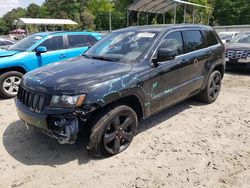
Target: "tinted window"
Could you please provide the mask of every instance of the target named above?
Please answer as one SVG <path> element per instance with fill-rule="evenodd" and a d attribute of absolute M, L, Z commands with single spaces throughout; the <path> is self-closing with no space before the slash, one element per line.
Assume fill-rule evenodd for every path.
<path fill-rule="evenodd" d="M 89 46 L 93 44 L 97 41 L 94 37 L 86 35 L 68 35 L 68 37 L 69 47 L 72 48 L 78 47 Z"/>
<path fill-rule="evenodd" d="M 204 40 L 202 36 L 200 31 L 196 31 L 194 30 L 192 31 L 183 31 L 183 35 L 184 45 L 185 53 L 191 52 L 197 50 L 204 48 L 205 46 Z"/>
<path fill-rule="evenodd" d="M 0 41 L 0 46 L 4 46 L 5 45 L 4 41 Z"/>
<path fill-rule="evenodd" d="M 86 40 L 92 44 L 93 44 L 97 42 L 97 39 L 94 37 L 89 35 L 85 35 Z"/>
<path fill-rule="evenodd" d="M 173 32 L 169 34 L 164 38 L 159 47 L 159 49 L 166 48 L 172 49 L 170 50 L 177 52 L 174 54 L 179 55 L 183 54 L 183 43 L 182 39 L 181 32 Z"/>
<path fill-rule="evenodd" d="M 207 46 L 212 46 L 218 44 L 218 41 L 214 35 L 215 34 L 211 31 L 203 31 L 204 37 L 206 38 Z"/>
<path fill-rule="evenodd" d="M 48 51 L 52 51 L 57 50 L 64 49 L 63 38 L 63 36 L 54 36 L 56 37 L 52 37 L 48 39 L 41 44 L 40 45 L 40 46 L 44 46 L 46 47 Z"/>

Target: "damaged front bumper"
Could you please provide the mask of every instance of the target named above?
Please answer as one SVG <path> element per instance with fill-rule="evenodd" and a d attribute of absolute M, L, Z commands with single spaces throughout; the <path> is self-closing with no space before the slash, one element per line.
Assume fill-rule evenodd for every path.
<path fill-rule="evenodd" d="M 33 126 L 38 128 L 45 134 L 51 137 L 56 139 L 62 144 L 73 144 L 75 143 L 79 133 L 81 126 L 81 122 L 77 116 L 72 114 L 72 113 L 68 114 L 58 115 L 45 115 L 36 113 L 29 110 L 21 103 L 17 100 L 15 100 L 16 105 L 17 109 L 17 112 L 21 120 L 23 120 L 27 126 Z"/>

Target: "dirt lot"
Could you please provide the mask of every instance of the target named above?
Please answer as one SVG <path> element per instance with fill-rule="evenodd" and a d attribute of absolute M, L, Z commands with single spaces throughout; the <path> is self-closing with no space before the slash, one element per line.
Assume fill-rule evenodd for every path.
<path fill-rule="evenodd" d="M 13 100 L 0 100 L 0 135 L 1 139 L 0 146 L 0 187 L 121 187 L 228 187 L 250 187 L 250 73 L 232 72 L 226 74 L 221 94 L 217 102 L 211 105 L 205 105 L 192 99 L 184 102 L 141 123 L 139 133 L 126 151 L 117 156 L 104 159 L 93 159 L 88 156 L 86 151 L 87 139 L 82 139 L 77 145 L 60 145 L 54 140 L 32 129 L 27 130 L 20 121 L 16 113 Z"/>

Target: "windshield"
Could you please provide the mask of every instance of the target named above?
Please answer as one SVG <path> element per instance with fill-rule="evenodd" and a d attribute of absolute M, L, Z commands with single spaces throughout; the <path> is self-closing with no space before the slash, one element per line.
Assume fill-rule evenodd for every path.
<path fill-rule="evenodd" d="M 31 35 L 27 37 L 26 37 L 9 48 L 8 49 L 8 50 L 21 51 L 26 51 L 28 49 L 38 41 L 42 39 L 43 37 L 44 36 L 36 35 Z"/>
<path fill-rule="evenodd" d="M 158 33 L 157 32 L 141 31 L 128 31 L 126 32 L 115 32 L 110 34 L 97 43 L 87 51 L 84 55 L 87 57 L 92 58 L 96 58 L 106 60 L 115 61 L 128 62 L 132 62 L 134 61 L 142 55 L 152 44 L 153 40 L 157 37 Z"/>
<path fill-rule="evenodd" d="M 231 43 L 250 43 L 250 33 L 241 33 L 237 35 L 231 40 Z"/>

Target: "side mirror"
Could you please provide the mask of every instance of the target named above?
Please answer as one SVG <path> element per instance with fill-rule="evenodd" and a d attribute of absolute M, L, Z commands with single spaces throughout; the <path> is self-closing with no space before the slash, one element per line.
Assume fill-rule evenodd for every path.
<path fill-rule="evenodd" d="M 157 54 L 157 60 L 158 62 L 162 62 L 175 59 L 176 55 L 176 54 L 175 50 L 168 48 L 160 48 L 162 49 L 158 49 Z"/>
<path fill-rule="evenodd" d="M 35 51 L 36 51 L 36 52 L 39 56 L 42 52 L 43 53 L 47 52 L 47 48 L 44 46 L 38 46 Z"/>

